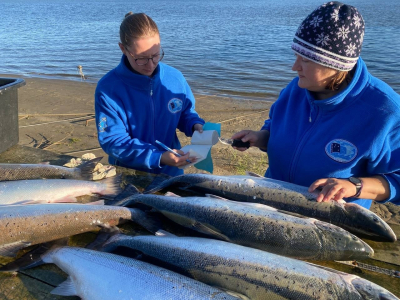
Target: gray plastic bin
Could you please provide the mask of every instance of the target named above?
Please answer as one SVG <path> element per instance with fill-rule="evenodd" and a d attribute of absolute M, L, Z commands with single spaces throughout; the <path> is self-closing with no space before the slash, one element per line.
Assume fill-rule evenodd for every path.
<path fill-rule="evenodd" d="M 18 88 L 26 84 L 23 79 L 15 78 L 0 78 L 0 153 L 8 149 L 12 146 L 18 143 L 19 139 L 18 116 Z"/>

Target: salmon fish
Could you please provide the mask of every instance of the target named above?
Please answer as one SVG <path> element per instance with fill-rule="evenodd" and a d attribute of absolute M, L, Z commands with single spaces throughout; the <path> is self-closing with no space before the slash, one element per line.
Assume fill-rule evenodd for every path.
<path fill-rule="evenodd" d="M 239 299 L 218 289 L 179 274 L 142 261 L 117 255 L 75 247 L 62 247 L 49 251 L 41 256 L 42 263 L 53 263 L 69 275 L 67 280 L 54 289 L 51 294 L 66 296 L 78 296 L 85 300 L 120 300 L 143 299 L 160 300 L 164 299 L 179 300 L 191 299 L 196 300 L 230 300 Z"/>
<path fill-rule="evenodd" d="M 82 164 L 75 168 L 69 168 L 55 165 L 39 164 L 0 164 L 0 181 L 24 180 L 31 179 L 68 179 L 89 180 L 93 180 L 93 173 L 97 163 L 101 161 L 102 157 L 98 157 Z"/>
<path fill-rule="evenodd" d="M 380 286 L 360 277 L 320 266 L 299 260 L 286 257 L 260 250 L 229 243 L 217 240 L 191 237 L 177 237 L 172 235 L 160 236 L 127 236 L 120 233 L 110 238 L 102 247 L 102 251 L 112 251 L 119 247 L 126 247 L 139 252 L 144 260 L 164 265 L 170 269 L 179 271 L 205 283 L 242 294 L 253 300 L 276 299 L 334 299 L 359 300 L 363 299 L 398 300 L 393 294 Z"/>
<path fill-rule="evenodd" d="M 77 201 L 76 197 L 86 195 L 95 194 L 111 196 L 115 196 L 121 192 L 120 184 L 121 176 L 115 176 L 99 181 L 92 181 L 69 179 L 71 180 L 57 179 L 38 179 L 26 180 L 8 181 L 0 182 L 0 205 L 19 204 L 51 203 L 52 202 L 75 202 Z"/>
<path fill-rule="evenodd" d="M 203 194 L 207 193 L 216 195 L 236 201 L 251 202 L 264 204 L 282 210 L 313 218 L 334 224 L 356 234 L 371 236 L 376 236 L 393 242 L 398 239 L 389 225 L 373 212 L 358 205 L 353 203 L 338 203 L 337 201 L 323 202 L 316 202 L 317 193 L 309 193 L 308 188 L 294 184 L 263 177 L 247 176 L 220 176 L 204 174 L 184 174 L 166 180 L 157 186 L 149 189 L 144 193 L 153 193 L 168 187 L 180 187 L 189 190 L 199 192 Z"/>
<path fill-rule="evenodd" d="M 189 197 L 165 196 L 150 194 L 134 194 L 114 204 L 126 206 L 138 203 L 147 205 L 159 211 L 168 218 L 181 225 L 226 241 L 263 250 L 274 253 L 300 259 L 321 260 L 338 260 L 363 259 L 373 256 L 374 251 L 370 246 L 356 236 L 337 226 L 311 218 L 302 218 L 280 212 L 274 208 L 261 204 L 232 201 L 218 197 Z"/>
<path fill-rule="evenodd" d="M 16 255 L 18 251 L 26 247 L 71 236 L 77 234 L 90 231 L 97 230 L 101 227 L 105 227 L 114 226 L 130 220 L 137 222 L 141 222 L 144 213 L 139 210 L 126 208 L 100 205 L 84 204 L 77 204 L 48 204 L 26 205 L 14 205 L 4 206 L 0 208 L 0 230 L 1 234 L 0 245 L 0 255 L 12 257 Z"/>

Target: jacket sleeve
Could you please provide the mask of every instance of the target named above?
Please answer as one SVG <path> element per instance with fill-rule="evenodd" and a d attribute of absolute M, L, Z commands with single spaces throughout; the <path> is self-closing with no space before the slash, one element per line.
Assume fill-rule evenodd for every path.
<path fill-rule="evenodd" d="M 151 144 L 142 142 L 142 141 L 129 135 L 127 128 L 128 121 L 126 116 L 122 109 L 123 105 L 116 100 L 109 97 L 104 93 L 96 90 L 95 97 L 95 111 L 99 144 L 106 153 L 117 160 L 122 162 L 123 164 L 132 168 L 144 168 L 151 169 L 160 168 L 160 160 L 163 152 L 158 150 L 156 147 Z"/>
<path fill-rule="evenodd" d="M 377 174 L 381 175 L 385 177 L 389 184 L 390 190 L 390 194 L 389 198 L 384 201 L 380 202 L 381 203 L 387 202 L 389 201 L 395 204 L 400 205 L 400 128 L 395 128 L 387 135 L 384 142 L 381 150 L 378 156 L 374 160 L 370 161 L 368 166 L 370 174 Z"/>
<path fill-rule="evenodd" d="M 192 128 L 194 124 L 200 124 L 204 125 L 205 121 L 199 117 L 198 113 L 195 110 L 195 99 L 193 94 L 186 80 L 184 80 L 185 93 L 186 97 L 180 118 L 177 126 L 180 131 L 185 133 L 186 136 L 192 136 L 193 133 Z"/>

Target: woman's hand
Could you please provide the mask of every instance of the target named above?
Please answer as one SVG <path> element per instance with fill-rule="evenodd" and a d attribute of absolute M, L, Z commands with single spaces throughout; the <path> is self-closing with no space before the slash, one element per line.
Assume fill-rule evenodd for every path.
<path fill-rule="evenodd" d="M 263 150 L 266 150 L 269 138 L 269 131 L 265 130 L 257 131 L 248 130 L 244 130 L 235 134 L 230 138 L 235 139 L 239 139 L 243 142 L 250 142 L 250 147 L 257 147 Z M 243 148 L 233 147 L 236 149 L 240 151 L 244 151 L 248 149 L 247 148 Z"/>
<path fill-rule="evenodd" d="M 160 162 L 162 165 L 166 165 L 170 166 L 181 167 L 197 161 L 196 157 L 189 157 L 189 152 L 185 154 L 183 151 L 174 149 L 172 149 L 176 152 L 182 155 L 181 157 L 178 157 L 172 153 L 167 151 L 162 154 Z"/>
<path fill-rule="evenodd" d="M 325 202 L 330 200 L 334 200 L 338 201 L 343 198 L 348 198 L 352 197 L 356 194 L 357 190 L 355 185 L 346 179 L 328 178 L 324 178 L 316 180 L 312 183 L 308 190 L 311 192 L 315 191 L 317 189 L 321 189 L 321 191 L 317 197 L 317 202 Z M 362 180 L 363 186 L 360 194 L 358 198 L 375 200 L 376 201 L 383 201 L 390 197 L 390 188 L 388 183 L 386 179 L 382 176 L 376 175 L 378 176 L 359 178 Z"/>
<path fill-rule="evenodd" d="M 199 131 L 199 133 L 202 133 L 203 131 L 203 125 L 201 124 L 197 124 L 193 125 L 193 132 L 195 131 Z"/>
<path fill-rule="evenodd" d="M 317 189 L 321 189 L 321 190 L 317 197 L 317 202 L 326 202 L 332 200 L 338 201 L 355 195 L 357 191 L 355 185 L 346 179 L 328 178 L 324 178 L 316 180 L 312 183 L 308 190 L 309 192 L 313 192 Z"/>

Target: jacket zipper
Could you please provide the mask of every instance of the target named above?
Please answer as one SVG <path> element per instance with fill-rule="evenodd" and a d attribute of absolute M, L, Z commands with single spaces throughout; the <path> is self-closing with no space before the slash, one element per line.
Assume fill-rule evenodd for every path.
<path fill-rule="evenodd" d="M 319 110 L 317 107 L 317 112 L 315 117 L 314 122 L 307 131 L 306 131 L 298 145 L 296 149 L 294 157 L 291 163 L 289 177 L 290 182 L 294 182 L 294 177 L 295 173 L 294 170 L 296 169 L 297 163 L 298 158 L 303 147 L 305 142 L 315 126 L 319 117 Z M 312 106 L 311 106 L 309 118 L 309 123 L 312 123 Z"/>
<path fill-rule="evenodd" d="M 155 111 L 153 97 L 153 79 L 150 79 L 150 98 L 152 109 L 152 115 L 153 131 L 153 142 L 155 142 Z"/>

